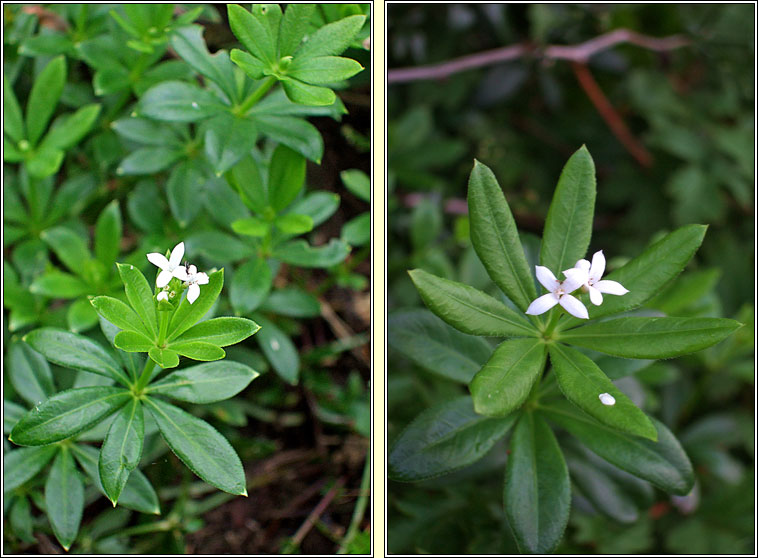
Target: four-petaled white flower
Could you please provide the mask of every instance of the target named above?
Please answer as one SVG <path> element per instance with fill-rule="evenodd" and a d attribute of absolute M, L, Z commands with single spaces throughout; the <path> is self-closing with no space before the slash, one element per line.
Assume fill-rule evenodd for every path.
<path fill-rule="evenodd" d="M 147 259 L 162 270 L 156 278 L 156 284 L 159 288 L 163 288 L 168 284 L 173 276 L 183 281 L 187 281 L 187 272 L 184 266 L 179 265 L 184 255 L 184 243 L 180 242 L 173 249 L 168 260 L 163 254 L 157 253 L 153 253 L 147 254 Z"/>
<path fill-rule="evenodd" d="M 200 293 L 200 285 L 208 284 L 209 280 L 208 275 L 202 272 L 198 272 L 196 266 L 190 265 L 187 271 L 187 277 L 184 284 L 188 284 L 187 299 L 191 305 L 198 297 Z"/>
<path fill-rule="evenodd" d="M 158 293 L 157 297 L 157 301 L 162 301 L 160 300 L 168 301 L 168 292 L 166 291 L 162 291 Z"/>
<path fill-rule="evenodd" d="M 570 294 L 587 282 L 587 273 L 576 273 L 569 276 L 563 281 L 558 281 L 551 271 L 545 266 L 535 266 L 537 279 L 550 292 L 535 299 L 526 310 L 526 314 L 537 315 L 544 313 L 559 303 L 570 314 L 578 318 L 589 319 L 587 308 L 578 299 Z"/>
<path fill-rule="evenodd" d="M 615 405 L 616 400 L 613 396 L 608 393 L 603 393 L 598 396 L 600 400 L 603 405 L 610 406 Z"/>
<path fill-rule="evenodd" d="M 600 280 L 605 270 L 606 260 L 601 250 L 593 254 L 592 263 L 583 258 L 577 262 L 574 268 L 564 271 L 565 277 L 577 276 L 578 278 L 587 277 L 586 281 L 582 284 L 582 288 L 585 292 L 589 291 L 590 299 L 593 304 L 598 306 L 602 304 L 603 298 L 602 293 L 617 295 L 623 295 L 630 292 L 616 281 L 608 280 Z"/>

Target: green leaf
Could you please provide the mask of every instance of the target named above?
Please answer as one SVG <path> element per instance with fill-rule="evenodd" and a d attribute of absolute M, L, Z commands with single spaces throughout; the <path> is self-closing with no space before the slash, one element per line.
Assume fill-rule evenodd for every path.
<path fill-rule="evenodd" d="M 233 494 L 247 495 L 245 476 L 241 461 L 228 441 L 211 426 L 207 423 L 174 406 L 154 398 L 146 398 L 145 402 L 154 418 L 166 442 L 173 452 L 201 479 L 223 491 Z"/>
<path fill-rule="evenodd" d="M 258 372 L 242 364 L 230 361 L 207 363 L 193 366 L 171 373 L 163 379 L 149 385 L 146 391 L 151 394 L 157 394 L 192 403 L 211 403 L 228 399 L 234 396 L 246 388 L 252 380 L 259 376 Z"/>
<path fill-rule="evenodd" d="M 591 236 L 596 192 L 595 170 L 594 163 L 586 147 L 582 146 L 567 162 L 560 176 L 546 219 L 540 253 L 540 262 L 557 276 L 564 270 L 574 267 L 577 261 L 585 257 Z"/>
<path fill-rule="evenodd" d="M 366 20 L 366 16 L 360 15 L 353 15 L 323 26 L 310 36 L 294 53 L 295 58 L 308 58 L 335 55 L 341 54 L 344 50 L 348 48 Z"/>
<path fill-rule="evenodd" d="M 66 448 L 62 448 L 54 462 L 45 485 L 45 495 L 46 513 L 57 539 L 67 552 L 78 533 L 84 506 L 84 486 L 70 451 Z"/>
<path fill-rule="evenodd" d="M 95 326 L 98 321 L 98 315 L 86 298 L 79 298 L 72 303 L 69 307 L 66 314 L 66 319 L 69 330 L 75 333 L 83 332 Z"/>
<path fill-rule="evenodd" d="M 336 94 L 329 88 L 307 84 L 295 79 L 287 78 L 281 82 L 287 96 L 292 102 L 312 106 L 331 106 L 336 100 Z"/>
<path fill-rule="evenodd" d="M 151 359 L 155 361 L 162 368 L 173 368 L 179 365 L 179 356 L 176 351 L 169 349 L 162 349 L 154 346 L 149 349 L 148 353 Z"/>
<path fill-rule="evenodd" d="M 352 59 L 334 56 L 321 56 L 307 59 L 296 58 L 287 70 L 287 75 L 291 76 L 303 82 L 316 85 L 332 84 L 349 78 L 360 72 L 363 68 L 360 63 Z"/>
<path fill-rule="evenodd" d="M 142 273 L 132 265 L 117 263 L 118 270 L 121 278 L 124 285 L 127 298 L 130 304 L 142 321 L 144 328 L 149 332 L 151 338 L 157 338 L 157 320 L 153 295 L 153 291 Z"/>
<path fill-rule="evenodd" d="M 155 341 L 138 332 L 128 330 L 117 333 L 114 339 L 114 345 L 123 351 L 128 352 L 149 352 L 155 345 Z"/>
<path fill-rule="evenodd" d="M 371 189 L 370 178 L 366 173 L 358 169 L 350 169 L 341 172 L 340 175 L 342 181 L 348 190 L 362 200 L 370 203 L 371 199 Z"/>
<path fill-rule="evenodd" d="M 225 351 L 218 346 L 213 344 L 199 341 L 193 341 L 183 342 L 175 341 L 170 344 L 168 348 L 183 356 L 196 360 L 205 361 L 213 361 L 225 358 Z"/>
<path fill-rule="evenodd" d="M 66 299 L 75 298 L 85 294 L 90 290 L 86 283 L 74 275 L 53 269 L 36 278 L 28 288 L 31 293 L 54 298 L 61 298 Z"/>
<path fill-rule="evenodd" d="M 277 217 L 274 223 L 277 228 L 286 234 L 301 234 L 309 232 L 313 229 L 313 219 L 309 216 L 289 213 Z"/>
<path fill-rule="evenodd" d="M 321 134 L 315 126 L 301 117 L 287 116 L 281 116 L 263 113 L 254 113 L 253 117 L 260 133 L 275 141 L 285 145 L 296 151 L 315 163 L 320 164 L 324 149 L 323 140 Z"/>
<path fill-rule="evenodd" d="M 57 189 L 47 218 L 52 222 L 56 222 L 66 215 L 76 215 L 85 207 L 89 200 L 90 195 L 94 192 L 97 187 L 97 181 L 93 173 L 84 173 L 69 178 L 65 181 Z"/>
<path fill-rule="evenodd" d="M 103 442 L 99 457 L 99 475 L 106 495 L 115 506 L 132 471 L 138 466 L 142 452 L 144 436 L 144 421 L 142 405 L 139 399 L 134 398 L 122 408 L 113 421 Z"/>
<path fill-rule="evenodd" d="M 65 439 L 87 430 L 123 406 L 131 397 L 130 391 L 119 387 L 103 386 L 70 389 L 60 392 L 34 408 L 21 419 L 12 430 L 9 439 L 19 445 L 45 445 Z"/>
<path fill-rule="evenodd" d="M 63 151 L 59 149 L 46 146 L 42 146 L 33 154 L 31 158 L 26 161 L 26 168 L 31 176 L 37 178 L 46 178 L 56 173 L 59 169 L 63 161 L 65 155 Z"/>
<path fill-rule="evenodd" d="M 270 224 L 262 219 L 255 217 L 249 217 L 234 221 L 231 224 L 232 229 L 238 234 L 257 237 L 264 237 L 270 231 Z"/>
<path fill-rule="evenodd" d="M 52 148 L 63 150 L 67 150 L 77 144 L 91 129 L 100 113 L 101 105 L 91 104 L 79 109 L 71 115 L 66 115 L 56 119 L 47 135 L 43 139 L 42 146 Z"/>
<path fill-rule="evenodd" d="M 39 74 L 35 80 L 30 93 L 26 108 L 26 127 L 28 135 L 28 139 L 32 145 L 36 145 L 45 130 L 50 119 L 59 101 L 66 79 L 66 66 L 65 57 L 61 55 L 51 60 Z"/>
<path fill-rule="evenodd" d="M 181 158 L 184 154 L 181 149 L 174 147 L 146 147 L 135 150 L 122 160 L 116 171 L 118 175 L 131 175 L 152 174 L 163 170 L 169 167 L 177 160 Z"/>
<path fill-rule="evenodd" d="M 269 203 L 278 212 L 287 207 L 297 196 L 304 184 L 305 178 L 305 157 L 284 145 L 279 145 L 273 152 L 270 163 L 267 183 L 268 189 Z"/>
<path fill-rule="evenodd" d="M 230 114 L 221 114 L 204 122 L 205 151 L 209 162 L 212 164 L 214 172 L 219 176 L 231 168 L 254 148 L 257 140 L 257 132 L 255 124 L 251 119 L 235 117 Z"/>
<path fill-rule="evenodd" d="M 730 319 L 716 318 L 679 318 L 626 317 L 591 324 L 560 333 L 561 341 L 620 357 L 651 359 L 670 358 L 701 350 L 720 342 L 742 326 L 739 322 Z"/>
<path fill-rule="evenodd" d="M 120 252 L 120 246 L 122 231 L 122 220 L 118 200 L 112 200 L 100 214 L 96 223 L 95 230 L 95 255 L 110 272 Z"/>
<path fill-rule="evenodd" d="M 390 450 L 388 461 L 389 465 L 389 478 L 396 481 L 413 482 L 440 476 L 472 464 L 483 457 L 508 432 L 515 422 L 516 417 L 494 418 L 481 416 L 475 413 L 469 397 L 464 396 L 430 408 L 423 412 L 401 432 Z"/>
<path fill-rule="evenodd" d="M 492 353 L 492 347 L 484 339 L 463 334 L 444 323 L 428 311 L 419 309 L 391 313 L 388 319 L 388 345 L 398 351 L 418 365 L 430 372 L 463 384 L 468 384 Z"/>
<path fill-rule="evenodd" d="M 53 457 L 59 449 L 57 446 L 41 446 L 9 450 L 4 452 L 3 471 L 3 487 L 4 495 L 8 493 L 22 485 L 42 470 Z"/>
<path fill-rule="evenodd" d="M 166 184 L 167 199 L 172 213 L 182 228 L 186 227 L 197 215 L 203 207 L 199 200 L 204 195 L 203 188 L 206 178 L 202 168 L 195 160 L 183 160 L 173 168 Z"/>
<path fill-rule="evenodd" d="M 330 267 L 344 261 L 351 249 L 341 240 L 332 238 L 328 245 L 324 245 L 317 247 L 310 246 L 305 240 L 296 240 L 284 243 L 274 249 L 272 256 L 287 263 L 303 267 L 312 267 L 323 268 Z"/>
<path fill-rule="evenodd" d="M 298 381 L 300 362 L 298 352 L 291 339 L 271 322 L 262 316 L 256 314 L 254 318 L 261 328 L 254 338 L 278 375 L 289 384 L 296 385 Z"/>
<path fill-rule="evenodd" d="M 118 363 L 113 358 L 103 347 L 86 337 L 59 329 L 46 327 L 31 331 L 23 338 L 27 343 L 51 362 L 67 368 L 78 370 L 83 370 L 114 379 L 125 385 L 129 385 L 128 379 Z"/>
<path fill-rule="evenodd" d="M 227 5 L 228 11 L 229 24 L 234 34 L 246 48 L 249 51 L 256 57 L 262 60 L 271 68 L 276 61 L 276 52 L 275 37 L 272 37 L 269 27 L 249 12 L 240 6 L 233 4 Z"/>
<path fill-rule="evenodd" d="M 266 71 L 269 67 L 266 63 L 244 51 L 237 49 L 232 49 L 230 56 L 231 61 L 241 68 L 248 76 L 255 80 L 260 80 L 266 75 Z"/>
<path fill-rule="evenodd" d="M 133 331 L 140 333 L 149 338 L 153 336 L 147 329 L 140 318 L 131 307 L 119 300 L 111 297 L 103 296 L 99 296 L 91 299 L 91 304 L 100 315 L 114 325 L 122 330 Z"/>
<path fill-rule="evenodd" d="M 39 541 L 33 536 L 34 525 L 31 513 L 31 506 L 27 497 L 22 495 L 17 497 L 10 509 L 8 516 L 9 522 L 13 532 L 18 538 L 27 543 L 35 544 Z"/>
<path fill-rule="evenodd" d="M 701 244 L 707 227 L 703 225 L 688 225 L 678 229 L 647 248 L 644 252 L 604 278 L 621 283 L 629 292 L 622 296 L 606 296 L 601 306 L 589 305 L 588 312 L 591 319 L 631 310 L 643 304 L 658 293 L 665 285 L 679 274 Z M 583 323 L 580 319 L 570 318 L 560 322 L 559 327 L 565 329 Z"/>
<path fill-rule="evenodd" d="M 551 402 L 549 406 L 540 405 L 540 412 L 573 435 L 589 449 L 610 463 L 669 492 L 682 496 L 688 494 L 694 484 L 694 474 L 689 459 L 673 434 L 661 423 L 655 419 L 651 419 L 657 431 L 657 442 L 642 438 L 602 425 L 567 402 Z"/>
<path fill-rule="evenodd" d="M 504 496 L 506 516 L 521 553 L 547 554 L 553 551 L 560 541 L 567 525 L 571 504 L 570 482 L 567 467 L 561 450 L 551 429 L 540 416 L 529 412 L 522 415 L 515 428 L 510 443 L 510 454 L 506 469 Z"/>
<path fill-rule="evenodd" d="M 340 197 L 334 193 L 321 191 L 309 193 L 292 203 L 288 209 L 288 213 L 308 215 L 312 218 L 314 228 L 324 222 L 335 213 L 339 206 Z"/>
<path fill-rule="evenodd" d="M 690 272 L 683 274 L 673 281 L 660 293 L 647 302 L 646 306 L 657 309 L 670 316 L 682 315 L 689 307 L 694 305 L 711 291 L 717 284 L 721 274 L 721 269 L 713 268 Z"/>
<path fill-rule="evenodd" d="M 300 318 L 315 317 L 321 315 L 321 306 L 318 298 L 311 294 L 294 287 L 285 287 L 276 290 L 269 295 L 261 306 L 261 310 L 273 312 L 279 315 Z"/>
<path fill-rule="evenodd" d="M 230 290 L 230 300 L 233 308 L 239 314 L 248 314 L 257 308 L 265 299 L 271 288 L 273 280 L 271 269 L 265 259 L 255 256 L 237 269 L 232 279 Z"/>
<path fill-rule="evenodd" d="M 236 317 L 221 317 L 204 321 L 195 325 L 176 338 L 174 342 L 200 341 L 222 347 L 235 344 L 255 334 L 261 328 L 256 323 L 248 319 Z"/>
<path fill-rule="evenodd" d="M 549 348 L 550 358 L 560 389 L 569 401 L 600 422 L 610 427 L 655 441 L 657 432 L 650 420 L 628 397 L 615 386 L 592 360 L 574 349 L 553 343 Z M 604 405 L 599 398 L 599 394 L 608 393 L 615 399 L 615 405 Z"/>
<path fill-rule="evenodd" d="M 139 114 L 161 121 L 184 122 L 195 122 L 223 112 L 226 108 L 218 97 L 194 84 L 178 81 L 165 81 L 151 88 L 141 97 L 137 110 Z"/>
<path fill-rule="evenodd" d="M 467 334 L 500 337 L 523 336 L 536 336 L 536 330 L 519 314 L 494 298 L 479 290 L 464 284 L 438 277 L 420 269 L 415 269 L 408 272 L 412 280 L 427 307 L 449 324 Z"/>
<path fill-rule="evenodd" d="M 18 142 L 26 137 L 26 133 L 20 107 L 10 82 L 3 74 L 3 130 L 14 142 Z"/>
<path fill-rule="evenodd" d="M 293 3 L 288 5 L 286 10 L 283 15 L 281 20 L 278 40 L 279 55 L 283 57 L 292 55 L 300 44 L 307 30 L 316 6 L 315 4 L 299 4 Z"/>
<path fill-rule="evenodd" d="M 5 434 L 9 434 L 13 427 L 27 411 L 27 409 L 20 405 L 6 399 L 3 402 L 3 431 Z"/>
<path fill-rule="evenodd" d="M 66 266 L 70 271 L 77 275 L 81 273 L 85 266 L 86 262 L 90 260 L 91 256 L 86 243 L 81 237 L 66 227 L 62 226 L 48 229 L 40 233 L 40 237 L 53 251 L 56 255 Z"/>
<path fill-rule="evenodd" d="M 222 269 L 209 275 L 209 283 L 200 287 L 200 295 L 192 305 L 185 297 L 182 301 L 172 317 L 168 330 L 167 340 L 170 342 L 174 340 L 190 328 L 208 312 L 213 305 L 221 291 L 225 277 Z"/>
<path fill-rule="evenodd" d="M 181 147 L 181 142 L 173 129 L 159 122 L 145 118 L 135 117 L 129 117 L 112 122 L 111 126 L 119 135 L 144 145 L 166 147 Z"/>
<path fill-rule="evenodd" d="M 230 102 L 235 102 L 237 97 L 237 87 L 234 72 L 227 53 L 223 50 L 219 50 L 215 55 L 210 55 L 203 37 L 204 28 L 199 25 L 191 25 L 178 28 L 171 36 L 171 45 L 181 58 L 201 74 L 217 84 L 226 95 Z"/>
<path fill-rule="evenodd" d="M 518 308 L 524 311 L 536 296 L 532 273 L 529 267 L 517 232 L 516 225 L 502 191 L 492 171 L 484 165 L 476 161 L 469 180 L 468 191 L 468 203 L 470 215 L 471 241 L 488 274 L 503 292 L 515 303 Z"/>
<path fill-rule="evenodd" d="M 361 246 L 366 245 L 370 242 L 371 236 L 371 216 L 369 212 L 365 212 L 347 222 L 343 227 L 341 233 L 341 237 L 343 241 L 352 246 Z"/>
<path fill-rule="evenodd" d="M 475 411 L 480 414 L 491 416 L 506 416 L 519 408 L 526 400 L 532 388 L 544 369 L 546 354 L 544 343 L 536 339 L 514 339 L 502 342 L 469 384 L 469 389 L 473 398 Z"/>
<path fill-rule="evenodd" d="M 160 514 L 160 508 L 157 494 L 147 478 L 139 469 L 134 469 L 130 475 L 127 482 L 122 491 L 118 503 L 119 505 L 140 512 L 150 514 Z M 105 491 L 101 483 L 98 464 L 99 460 L 99 451 L 93 447 L 81 444 L 72 445 L 72 450 L 78 462 L 99 491 L 105 495 Z"/>

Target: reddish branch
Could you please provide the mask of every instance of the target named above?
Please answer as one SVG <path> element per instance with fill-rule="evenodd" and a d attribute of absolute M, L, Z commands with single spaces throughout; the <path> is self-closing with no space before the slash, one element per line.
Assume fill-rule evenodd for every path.
<path fill-rule="evenodd" d="M 424 66 L 392 69 L 388 71 L 388 84 L 434 79 L 443 79 L 453 74 L 485 66 L 516 59 L 530 53 L 546 60 L 566 60 L 574 62 L 585 63 L 594 55 L 617 44 L 628 43 L 659 52 L 673 50 L 690 44 L 690 40 L 678 35 L 660 38 L 649 37 L 627 29 L 618 29 L 576 45 L 549 45 L 540 51 L 530 44 L 512 45 L 461 57 L 442 63 Z"/>
<path fill-rule="evenodd" d="M 311 512 L 292 538 L 292 543 L 299 547 L 305 537 L 326 510 L 331 502 L 345 483 L 345 479 L 341 476 L 317 505 Z"/>
<path fill-rule="evenodd" d="M 630 154 L 645 168 L 651 168 L 653 161 L 652 156 L 630 131 L 619 114 L 614 108 L 599 86 L 586 65 L 579 62 L 572 62 L 572 68 L 581 86 L 599 113 L 616 137 Z"/>

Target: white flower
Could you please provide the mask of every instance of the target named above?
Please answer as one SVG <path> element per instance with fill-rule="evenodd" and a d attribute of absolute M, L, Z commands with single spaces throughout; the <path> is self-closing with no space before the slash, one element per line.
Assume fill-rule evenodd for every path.
<path fill-rule="evenodd" d="M 568 277 L 572 275 L 586 274 L 587 278 L 586 282 L 582 286 L 583 290 L 589 291 L 590 299 L 594 305 L 600 305 L 604 299 L 601 293 L 617 295 L 623 295 L 630 292 L 616 281 L 608 280 L 600 280 L 605 270 L 606 261 L 601 249 L 593 255 L 592 263 L 584 259 L 578 261 L 573 269 L 564 271 L 564 275 Z"/>
<path fill-rule="evenodd" d="M 198 272 L 196 266 L 190 265 L 187 271 L 187 275 L 185 282 L 188 286 L 187 299 L 191 305 L 196 300 L 200 293 L 200 285 L 208 284 L 209 280 L 208 275 L 202 272 Z"/>
<path fill-rule="evenodd" d="M 569 294 L 587 282 L 586 274 L 578 273 L 574 274 L 563 281 L 558 281 L 550 270 L 543 266 L 535 266 L 537 279 L 550 293 L 541 296 L 534 300 L 526 310 L 526 314 L 537 315 L 544 313 L 557 304 L 561 305 L 566 311 L 577 318 L 588 319 L 588 313 L 586 307 L 576 298 Z"/>
<path fill-rule="evenodd" d="M 157 301 L 159 301 L 163 300 L 168 301 L 168 292 L 166 291 L 162 291 L 158 293 L 157 297 Z"/>
<path fill-rule="evenodd" d="M 163 288 L 168 284 L 173 276 L 183 281 L 187 281 L 187 273 L 185 267 L 180 265 L 182 259 L 184 255 L 184 242 L 179 242 L 172 251 L 169 260 L 163 254 L 157 253 L 153 253 L 147 254 L 147 259 L 162 270 L 156 278 L 156 284 L 159 288 Z"/>
<path fill-rule="evenodd" d="M 614 397 L 608 393 L 603 393 L 598 396 L 600 400 L 603 405 L 610 406 L 614 405 L 616 401 Z"/>

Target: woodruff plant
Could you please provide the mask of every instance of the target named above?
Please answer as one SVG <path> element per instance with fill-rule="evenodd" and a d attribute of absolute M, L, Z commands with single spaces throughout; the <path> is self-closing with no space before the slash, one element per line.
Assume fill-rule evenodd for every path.
<path fill-rule="evenodd" d="M 128 304 L 108 296 L 91 297 L 91 303 L 105 323 L 104 329 L 118 351 L 118 358 L 91 339 L 56 328 L 39 328 L 25 335 L 22 340 L 51 362 L 67 368 L 96 373 L 118 384 L 71 388 L 51 396 L 22 416 L 11 430 L 9 440 L 17 445 L 30 447 L 11 451 L 5 460 L 5 473 L 17 487 L 31 478 L 56 456 L 45 486 L 48 516 L 58 541 L 67 549 L 76 537 L 84 505 L 83 486 L 76 469 L 74 455 L 86 470 L 96 455 L 97 482 L 115 507 L 140 461 L 145 433 L 144 408 L 149 411 L 168 446 L 197 476 L 219 489 L 232 494 L 247 495 L 245 476 L 241 461 L 229 442 L 208 423 L 167 402 L 166 398 L 191 403 L 212 403 L 233 397 L 259 375 L 252 368 L 237 362 L 209 362 L 185 368 L 160 378 L 162 370 L 178 366 L 180 355 L 199 361 L 218 361 L 226 356 L 222 347 L 240 342 L 258 331 L 259 325 L 240 316 L 202 319 L 215 303 L 223 287 L 223 269 L 206 275 L 191 265 L 180 265 L 185 248 L 182 242 L 168 254 L 148 253 L 148 260 L 160 268 L 154 290 L 142 273 L 131 264 L 117 264 Z M 92 447 L 77 446 L 72 438 L 93 428 L 115 413 L 98 454 Z M 135 489 L 151 501 L 157 501 L 147 479 L 140 474 L 141 485 L 127 494 L 133 503 Z M 19 344 L 15 350 L 28 351 L 27 358 L 42 359 Z M 147 352 L 147 359 L 134 355 Z"/>
<path fill-rule="evenodd" d="M 702 242 L 707 227 L 690 224 L 672 232 L 602 280 L 606 262 L 602 251 L 595 252 L 591 263 L 584 259 L 590 242 L 596 190 L 594 162 L 584 146 L 570 158 L 561 175 L 547 216 L 535 275 L 529 268 L 510 209 L 491 170 L 477 161 L 469 179 L 468 199 L 472 245 L 491 278 L 504 294 L 503 302 L 475 288 L 416 269 L 409 273 L 425 304 L 440 318 L 463 333 L 478 336 L 508 338 L 496 347 L 468 385 L 471 394 L 426 410 L 399 435 L 389 455 L 390 479 L 401 481 L 420 481 L 457 470 L 480 459 L 511 431 L 505 475 L 504 504 L 509 524 L 521 552 L 547 553 L 559 544 L 569 518 L 571 491 L 564 450 L 573 455 L 573 442 L 555 434 L 556 427 L 576 438 L 584 446 L 613 465 L 670 493 L 685 496 L 695 484 L 692 466 L 680 444 L 666 426 L 637 407 L 580 348 L 630 359 L 665 359 L 704 349 L 726 338 L 743 324 L 734 320 L 717 318 L 648 317 L 631 312 L 659 293 L 683 269 Z M 539 295 L 534 276 L 549 293 Z M 555 279 L 563 271 L 565 280 Z"/>

